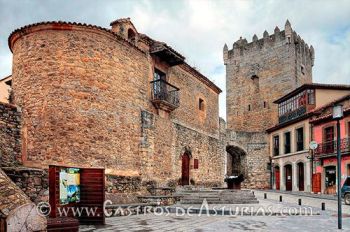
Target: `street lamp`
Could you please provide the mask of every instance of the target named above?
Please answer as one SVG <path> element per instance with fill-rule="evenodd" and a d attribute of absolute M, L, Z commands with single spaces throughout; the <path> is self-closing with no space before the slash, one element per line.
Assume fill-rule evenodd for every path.
<path fill-rule="evenodd" d="M 337 120 L 337 183 L 338 203 L 338 229 L 342 229 L 342 210 L 341 191 L 341 160 L 340 141 L 340 119 L 342 119 L 343 115 L 343 106 L 341 105 L 334 105 L 333 108 L 333 119 Z"/>

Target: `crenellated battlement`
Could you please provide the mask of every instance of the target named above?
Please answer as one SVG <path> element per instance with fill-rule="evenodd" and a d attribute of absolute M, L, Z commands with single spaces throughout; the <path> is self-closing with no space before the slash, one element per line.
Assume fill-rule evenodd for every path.
<path fill-rule="evenodd" d="M 272 35 L 270 35 L 265 29 L 263 36 L 260 40 L 256 34 L 253 35 L 251 42 L 248 42 L 246 38 L 239 37 L 241 38 L 233 43 L 232 49 L 229 50 L 227 45 L 225 44 L 223 49 L 223 53 L 224 63 L 227 64 L 228 60 L 232 58 L 238 58 L 244 56 L 253 52 L 257 52 L 263 49 L 268 49 L 275 46 L 282 46 L 286 45 L 291 46 L 295 46 L 296 51 L 300 54 L 301 59 L 305 62 L 310 62 L 313 67 L 315 56 L 313 45 L 309 46 L 292 28 L 290 22 L 287 20 L 285 24 L 284 30 L 280 31 L 280 29 L 276 26 Z"/>

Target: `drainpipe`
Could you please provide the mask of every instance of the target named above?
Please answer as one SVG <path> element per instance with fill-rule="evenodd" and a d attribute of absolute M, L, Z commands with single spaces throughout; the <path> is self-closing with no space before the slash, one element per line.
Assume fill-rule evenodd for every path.
<path fill-rule="evenodd" d="M 311 158 L 310 162 L 311 160 L 310 170 L 311 168 L 310 173 L 310 192 L 313 192 L 313 177 L 314 167 L 313 169 L 314 165 L 314 150 L 311 150 Z M 310 128 L 310 134 L 309 138 L 310 136 L 310 140 L 309 142 L 313 141 L 313 124 L 310 124 L 309 122 Z"/>
<path fill-rule="evenodd" d="M 273 162 L 272 157 L 269 157 L 270 163 L 270 188 L 272 191 L 273 187 Z"/>

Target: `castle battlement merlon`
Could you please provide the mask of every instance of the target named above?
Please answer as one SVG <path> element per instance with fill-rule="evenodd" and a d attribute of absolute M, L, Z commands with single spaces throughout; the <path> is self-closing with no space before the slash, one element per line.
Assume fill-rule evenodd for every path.
<path fill-rule="evenodd" d="M 290 44 L 295 45 L 296 50 L 300 53 L 303 60 L 311 61 L 310 62 L 313 67 L 315 56 L 315 52 L 313 46 L 309 46 L 292 28 L 290 23 L 287 19 L 284 29 L 282 31 L 276 26 L 273 34 L 269 35 L 269 34 L 265 29 L 263 36 L 260 40 L 256 34 L 253 35 L 251 43 L 245 38 L 240 37 L 240 39 L 233 43 L 232 49 L 230 51 L 225 43 L 223 51 L 224 64 L 227 64 L 229 58 L 238 58 L 252 52 L 266 48 L 274 46 L 280 46 L 282 40 L 286 44 Z"/>

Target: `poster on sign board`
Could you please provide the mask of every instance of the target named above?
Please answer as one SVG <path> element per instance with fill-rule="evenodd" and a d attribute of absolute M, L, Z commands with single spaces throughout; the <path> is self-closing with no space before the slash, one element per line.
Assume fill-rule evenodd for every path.
<path fill-rule="evenodd" d="M 76 203 L 80 201 L 80 169 L 78 168 L 64 168 L 60 170 L 59 177 L 59 188 L 60 204 L 63 205 L 71 203 Z"/>

